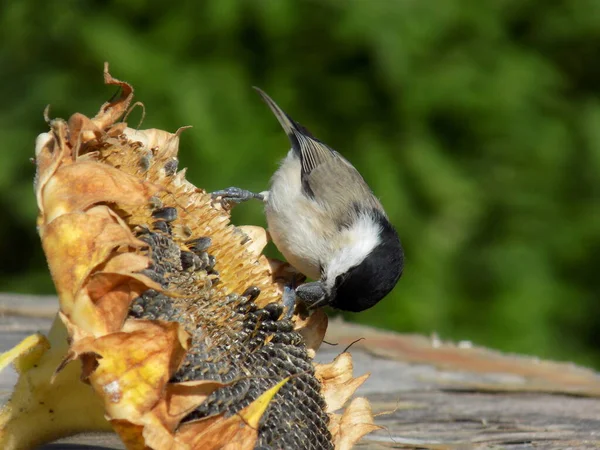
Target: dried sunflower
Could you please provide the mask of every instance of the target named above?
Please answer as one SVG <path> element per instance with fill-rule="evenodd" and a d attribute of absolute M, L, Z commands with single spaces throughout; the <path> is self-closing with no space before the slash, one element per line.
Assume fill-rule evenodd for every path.
<path fill-rule="evenodd" d="M 177 171 L 178 134 L 154 129 L 138 131 L 119 121 L 132 104 L 132 86 L 112 77 L 105 66 L 105 83 L 121 87 L 120 98 L 104 104 L 93 119 L 77 113 L 68 120 L 48 120 L 50 131 L 37 137 L 35 192 L 39 209 L 38 230 L 60 301 L 60 309 L 48 337 L 33 335 L 0 357 L 0 368 L 13 361 L 20 375 L 10 402 L 0 412 L 0 444 L 7 449 L 30 448 L 51 440 L 84 431 L 115 430 L 129 449 L 349 448 L 366 433 L 376 429 L 367 400 L 358 397 L 341 410 L 366 377 L 353 378 L 351 356 L 345 352 L 329 365 L 311 361 L 327 329 L 327 317 L 320 311 L 307 318 L 284 319 L 281 299 L 284 282 L 295 275 L 286 264 L 262 256 L 267 237 L 263 228 L 231 226 L 228 211 L 212 203 L 210 195 L 185 180 L 185 170 Z"/>

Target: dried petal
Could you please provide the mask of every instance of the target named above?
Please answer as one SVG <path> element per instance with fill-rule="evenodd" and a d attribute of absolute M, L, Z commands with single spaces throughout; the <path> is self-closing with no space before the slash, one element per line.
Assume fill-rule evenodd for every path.
<path fill-rule="evenodd" d="M 2 370 L 12 363 L 14 363 L 15 367 L 19 373 L 25 372 L 35 365 L 46 351 L 51 347 L 47 339 L 39 333 L 36 333 L 25 338 L 16 346 L 8 351 L 1 354 L 0 357 L 0 371 Z"/>
<path fill-rule="evenodd" d="M 370 404 L 365 398 L 355 398 L 345 410 L 341 416 L 337 416 L 332 422 L 332 434 L 334 438 L 335 446 L 336 450 L 351 450 L 360 439 L 367 434 L 377 430 L 382 429 L 382 427 L 374 424 Z"/>
<path fill-rule="evenodd" d="M 346 352 L 339 355 L 332 363 L 326 364 L 316 364 L 315 370 L 315 374 L 323 385 L 322 392 L 327 404 L 327 412 L 331 413 L 343 407 L 346 402 L 365 381 L 369 376 L 369 374 L 365 374 L 357 378 L 353 378 L 353 366 L 351 356 Z"/>
<path fill-rule="evenodd" d="M 252 254 L 258 259 L 261 255 L 268 242 L 267 233 L 265 229 L 261 227 L 255 226 L 241 226 L 237 229 L 241 231 L 251 240 L 246 246 L 246 250 Z"/>

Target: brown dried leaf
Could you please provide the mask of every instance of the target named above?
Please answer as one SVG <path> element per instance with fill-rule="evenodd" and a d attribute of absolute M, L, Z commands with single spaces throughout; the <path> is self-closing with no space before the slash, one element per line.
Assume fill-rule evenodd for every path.
<path fill-rule="evenodd" d="M 167 384 L 165 394 L 157 406 L 152 411 L 169 432 L 173 432 L 184 417 L 195 409 L 211 394 L 216 390 L 224 386 L 225 384 L 210 380 L 200 380 L 178 383 L 171 383 Z"/>
<path fill-rule="evenodd" d="M 45 185 L 41 197 L 41 201 L 44 207 L 44 223 L 51 223 L 56 217 L 73 212 L 84 211 L 91 206 L 100 203 L 118 203 L 122 205 L 140 206 L 146 204 L 153 195 L 159 191 L 160 187 L 139 179 L 108 165 L 92 161 L 81 161 L 76 164 L 64 165 L 58 169 Z"/>
<path fill-rule="evenodd" d="M 307 350 L 309 350 L 309 353 L 312 359 L 320 347 L 322 343 L 327 330 L 328 322 L 328 315 L 321 309 L 314 312 L 309 316 L 304 318 L 299 316 L 294 316 L 294 320 L 295 330 L 299 332 L 303 337 L 305 341 Z"/>
<path fill-rule="evenodd" d="M 360 397 L 353 400 L 341 415 L 333 415 L 330 425 L 330 430 L 333 437 L 336 450 L 351 450 L 360 439 L 367 434 L 383 428 L 381 426 L 375 425 L 370 405 L 367 399 Z"/>
<path fill-rule="evenodd" d="M 114 78 L 109 72 L 109 66 L 107 62 L 104 63 L 104 82 L 108 85 L 115 85 L 121 87 L 121 95 L 116 99 L 112 101 L 106 102 L 102 105 L 97 115 L 92 119 L 95 125 L 100 129 L 104 129 L 113 124 L 126 112 L 133 98 L 133 87 L 129 84 Z"/>
<path fill-rule="evenodd" d="M 97 314 L 103 319 L 104 323 L 103 329 L 107 333 L 111 333 L 120 330 L 127 316 L 132 301 L 139 296 L 151 286 L 157 284 L 150 281 L 146 282 L 142 282 L 132 276 L 116 273 L 101 272 L 91 276 L 89 281 L 85 288 L 87 294 L 92 302 L 96 307 Z M 124 254 L 119 256 L 129 257 L 140 255 Z M 135 259 L 133 258 L 122 258 L 125 259 Z"/>
<path fill-rule="evenodd" d="M 268 258 L 267 260 L 272 278 L 279 286 L 280 295 L 283 291 L 283 286 L 288 285 L 297 285 L 303 282 L 307 278 L 301 274 L 288 263 L 276 259 Z"/>
<path fill-rule="evenodd" d="M 365 374 L 357 378 L 353 378 L 353 367 L 351 355 L 346 352 L 339 355 L 332 363 L 326 364 L 315 364 L 315 375 L 322 383 L 322 393 L 326 401 L 327 407 L 327 412 L 331 413 L 341 408 L 354 393 L 366 380 L 370 374 Z"/>
<path fill-rule="evenodd" d="M 257 438 L 257 431 L 249 426 L 237 415 L 226 418 L 222 415 L 218 415 L 199 421 L 183 424 L 177 433 L 178 438 L 188 444 L 190 448 L 212 450 L 222 449 L 235 450 L 249 450 L 254 448 Z"/>
<path fill-rule="evenodd" d="M 187 442 L 183 442 L 171 433 L 158 419 L 154 414 L 147 414 L 144 418 L 144 426 L 141 432 L 141 437 L 137 438 L 144 444 L 144 449 L 163 450 L 190 450 L 192 447 Z M 134 433 L 137 430 L 137 426 L 133 426 Z M 129 430 L 125 430 L 126 432 L 130 432 Z"/>
<path fill-rule="evenodd" d="M 69 143 L 72 149 L 72 154 L 74 158 L 77 158 L 80 148 L 82 144 L 94 139 L 101 139 L 105 132 L 95 124 L 91 119 L 80 113 L 75 113 L 68 119 L 69 137 Z"/>

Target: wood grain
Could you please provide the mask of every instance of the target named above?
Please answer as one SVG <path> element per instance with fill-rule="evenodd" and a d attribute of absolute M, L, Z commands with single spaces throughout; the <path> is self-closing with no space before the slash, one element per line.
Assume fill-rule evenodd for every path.
<path fill-rule="evenodd" d="M 386 428 L 368 436 L 356 447 L 361 449 L 416 448 L 449 449 L 493 448 L 512 449 L 600 449 L 600 375 L 592 370 L 565 363 L 542 361 L 536 358 L 505 354 L 473 346 L 469 343 L 453 344 L 422 336 L 392 333 L 332 320 L 325 340 L 338 345 L 323 345 L 317 356 L 318 361 L 329 361 L 356 339 L 364 338 L 352 346 L 355 375 L 371 371 L 371 376 L 358 392 L 371 400 L 378 424 Z M 57 308 L 56 298 L 0 294 L 0 351 L 5 351 L 33 332 L 47 330 Z M 113 435 L 89 434 L 70 438 L 44 447 L 45 450 L 124 449 L 123 444 Z M 17 375 L 11 369 L 0 373 L 0 394 L 5 401 Z"/>

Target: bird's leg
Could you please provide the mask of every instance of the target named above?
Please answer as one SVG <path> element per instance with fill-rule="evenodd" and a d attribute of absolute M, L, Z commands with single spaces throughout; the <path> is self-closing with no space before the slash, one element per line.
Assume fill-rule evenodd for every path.
<path fill-rule="evenodd" d="M 316 282 L 311 282 L 300 285 L 295 291 L 296 296 L 301 299 L 309 310 L 313 310 L 326 305 L 330 303 L 330 299 L 321 280 Z"/>
<path fill-rule="evenodd" d="M 256 199 L 260 200 L 264 202 L 267 198 L 268 192 L 254 193 L 253 192 L 236 187 L 230 187 L 225 189 L 212 192 L 211 196 L 215 199 L 220 196 L 222 202 L 238 204 L 252 199 Z"/>

